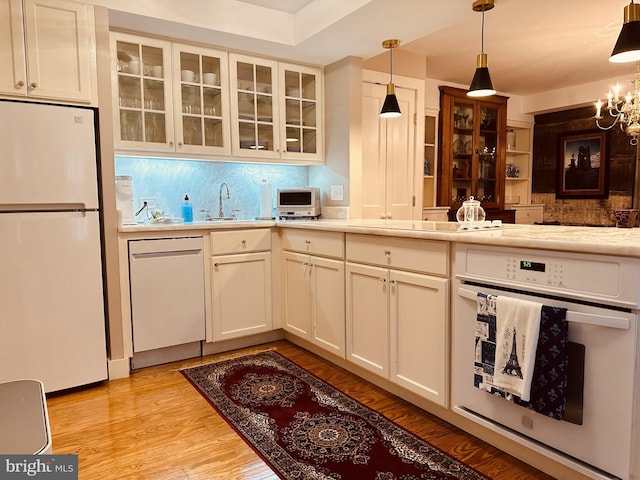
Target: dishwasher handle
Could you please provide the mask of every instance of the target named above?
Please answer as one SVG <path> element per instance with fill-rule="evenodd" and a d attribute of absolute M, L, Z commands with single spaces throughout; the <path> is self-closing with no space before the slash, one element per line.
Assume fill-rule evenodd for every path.
<path fill-rule="evenodd" d="M 152 252 L 136 253 L 132 253 L 131 256 L 135 259 L 142 259 L 155 258 L 170 257 L 199 255 L 203 254 L 201 249 L 193 249 L 191 250 L 176 250 L 172 251 Z"/>

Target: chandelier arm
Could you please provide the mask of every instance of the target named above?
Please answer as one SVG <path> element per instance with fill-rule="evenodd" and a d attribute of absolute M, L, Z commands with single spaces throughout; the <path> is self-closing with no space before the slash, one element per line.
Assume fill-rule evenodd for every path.
<path fill-rule="evenodd" d="M 595 122 L 598 127 L 599 128 L 606 131 L 610 130 L 618 123 L 617 120 L 612 123 L 608 126 L 602 126 L 600 123 L 600 119 L 597 119 L 596 117 L 596 122 Z M 622 124 L 620 126 L 622 129 Z"/>

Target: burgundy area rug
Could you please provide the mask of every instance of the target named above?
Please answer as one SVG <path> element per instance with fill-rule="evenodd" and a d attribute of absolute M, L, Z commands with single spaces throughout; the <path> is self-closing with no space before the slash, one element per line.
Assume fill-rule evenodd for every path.
<path fill-rule="evenodd" d="M 283 480 L 338 480 L 434 480 L 438 479 L 477 480 L 486 478 L 467 466 L 331 386 L 274 351 L 267 351 L 182 370 L 183 375 L 191 382 L 219 413 Z"/>

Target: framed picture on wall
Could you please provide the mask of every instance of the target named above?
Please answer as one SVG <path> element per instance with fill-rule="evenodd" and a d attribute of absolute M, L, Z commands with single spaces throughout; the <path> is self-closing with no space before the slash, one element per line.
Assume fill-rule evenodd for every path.
<path fill-rule="evenodd" d="M 606 141 L 606 132 L 599 130 L 584 132 L 573 132 L 559 135 L 559 145 L 557 169 L 557 181 L 556 198 L 608 198 L 608 169 Z"/>

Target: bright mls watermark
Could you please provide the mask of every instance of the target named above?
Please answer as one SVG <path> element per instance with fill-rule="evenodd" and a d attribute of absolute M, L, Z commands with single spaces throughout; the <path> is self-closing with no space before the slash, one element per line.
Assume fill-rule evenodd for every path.
<path fill-rule="evenodd" d="M 74 454 L 68 455 L 0 455 L 0 480 L 23 480 L 36 479 L 59 480 L 78 480 L 78 456 Z"/>

